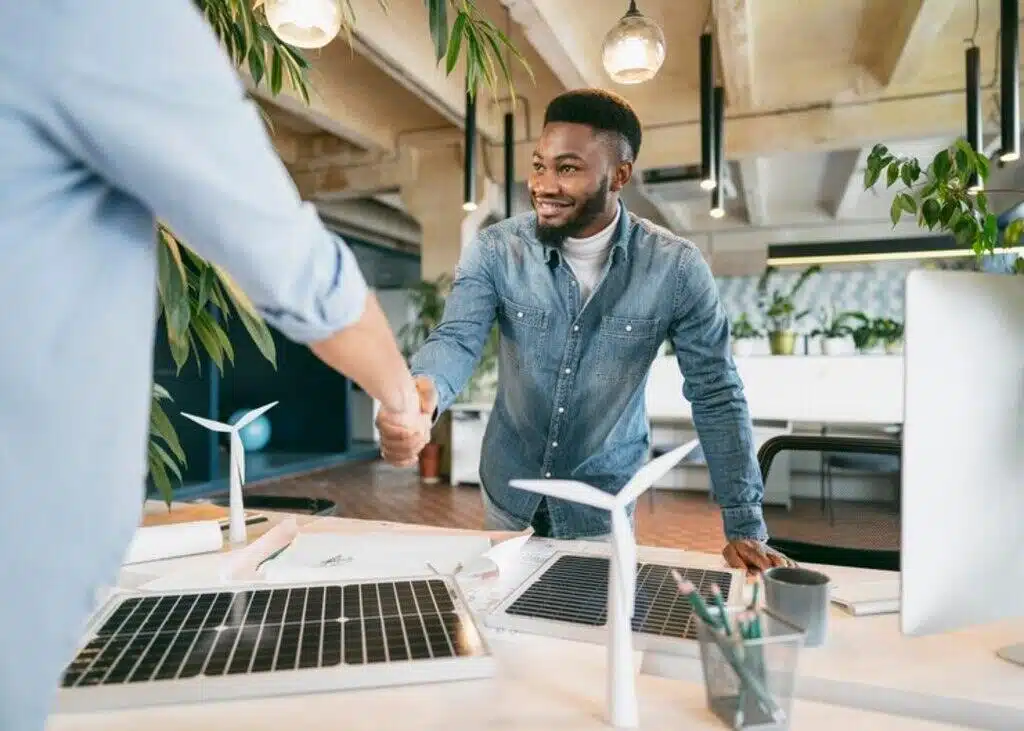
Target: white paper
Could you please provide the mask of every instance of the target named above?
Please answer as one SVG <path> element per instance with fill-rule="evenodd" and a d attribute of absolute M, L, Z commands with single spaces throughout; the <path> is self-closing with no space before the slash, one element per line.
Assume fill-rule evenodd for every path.
<path fill-rule="evenodd" d="M 277 582 L 339 580 L 360 580 L 446 574 L 454 574 L 484 555 L 491 549 L 490 540 L 486 536 L 434 535 L 375 533 L 349 535 L 326 533 L 298 534 L 287 549 L 263 566 L 261 573 L 264 580 Z"/>
<path fill-rule="evenodd" d="M 127 551 L 123 564 L 128 565 L 218 551 L 223 547 L 223 538 L 219 521 L 211 520 L 152 526 L 145 526 L 138 528 Z"/>
<path fill-rule="evenodd" d="M 295 516 L 289 516 L 246 547 L 215 555 L 199 556 L 183 560 L 172 570 L 138 587 L 146 591 L 173 591 L 214 588 L 242 583 L 249 584 L 260 580 L 259 566 L 277 551 L 284 548 L 299 533 Z"/>
<path fill-rule="evenodd" d="M 896 613 L 900 608 L 900 580 L 895 578 L 835 585 L 830 593 L 832 602 L 843 608 L 852 614 L 860 616 L 877 614 Z"/>

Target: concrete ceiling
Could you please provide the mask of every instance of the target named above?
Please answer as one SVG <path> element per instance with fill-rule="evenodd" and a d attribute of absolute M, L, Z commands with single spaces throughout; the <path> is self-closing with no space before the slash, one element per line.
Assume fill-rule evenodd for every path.
<path fill-rule="evenodd" d="M 772 229 L 887 220 L 891 193 L 862 190 L 863 165 L 869 146 L 882 141 L 903 153 L 928 158 L 965 131 L 963 51 L 975 28 L 975 0 L 715 0 L 708 2 L 638 0 L 639 10 L 662 26 L 668 43 L 665 65 L 651 82 L 634 86 L 614 86 L 600 66 L 602 38 L 626 10 L 626 0 L 587 0 L 587 12 L 580 12 L 580 0 L 476 0 L 481 12 L 508 33 L 535 73 L 535 82 L 515 66 L 516 89 L 525 101 L 517 107 L 516 178 L 523 180 L 548 100 L 568 87 L 600 86 L 619 92 L 633 104 L 646 128 L 637 170 L 698 164 L 700 155 L 698 75 L 698 40 L 706 24 L 716 36 L 718 77 L 726 90 L 725 146 L 730 183 L 724 219 L 710 219 L 708 195 L 693 181 L 654 186 L 637 185 L 630 195 L 647 203 L 646 212 L 680 233 Z M 415 168 L 402 163 L 407 150 L 460 142 L 464 97 L 461 68 L 449 77 L 434 63 L 423 0 L 390 0 L 388 14 L 368 0 L 360 10 L 351 48 L 342 36 L 312 56 L 314 101 L 309 109 L 287 94 L 273 104 L 309 125 L 283 124 L 278 146 L 305 194 L 312 199 L 390 196 L 403 185 L 415 184 Z M 976 44 L 981 48 L 986 132 L 995 133 L 998 0 L 978 0 Z M 477 106 L 486 167 L 500 182 L 503 162 L 500 119 L 509 103 L 483 92 Z"/>

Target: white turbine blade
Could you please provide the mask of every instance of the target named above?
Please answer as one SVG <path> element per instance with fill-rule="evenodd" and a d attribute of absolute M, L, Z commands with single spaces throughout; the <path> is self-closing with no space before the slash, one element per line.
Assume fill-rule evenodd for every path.
<path fill-rule="evenodd" d="M 235 423 L 234 428 L 240 430 L 260 416 L 278 404 L 278 400 L 260 407 L 252 410 L 247 413 Z"/>
<path fill-rule="evenodd" d="M 558 480 L 546 479 L 526 480 L 521 479 L 509 481 L 511 486 L 536 493 L 592 506 L 600 509 L 611 510 L 615 504 L 615 498 L 611 495 L 585 483 L 569 480 Z"/>
<path fill-rule="evenodd" d="M 636 570 L 637 554 L 635 539 L 630 522 L 623 507 L 618 507 L 612 511 L 612 537 L 615 553 L 612 560 L 616 560 L 618 567 L 618 576 L 621 584 L 625 613 L 627 617 L 632 618 L 635 607 Z"/>
<path fill-rule="evenodd" d="M 694 439 L 650 461 L 640 468 L 618 494 L 616 500 L 617 504 L 623 506 L 633 501 L 641 495 L 699 445 L 699 439 Z"/>
<path fill-rule="evenodd" d="M 231 431 L 230 440 L 230 455 L 231 469 L 237 472 L 239 479 L 239 484 L 244 486 L 245 480 L 245 454 L 239 431 Z"/>
<path fill-rule="evenodd" d="M 231 425 L 211 420 L 206 418 L 200 417 L 183 412 L 181 412 L 181 415 L 213 431 L 228 433 L 234 429 Z"/>

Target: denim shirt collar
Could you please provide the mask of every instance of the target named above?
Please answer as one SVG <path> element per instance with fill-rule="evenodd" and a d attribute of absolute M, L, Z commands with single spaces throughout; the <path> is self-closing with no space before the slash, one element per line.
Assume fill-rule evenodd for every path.
<path fill-rule="evenodd" d="M 619 259 L 628 258 L 628 244 L 629 238 L 628 234 L 630 222 L 628 212 L 621 198 L 618 202 L 619 215 L 615 231 L 611 240 L 611 249 L 614 255 L 609 258 L 611 262 L 615 261 L 614 250 L 620 250 Z M 549 264 L 558 263 L 561 257 L 561 253 L 558 247 L 539 242 L 543 248 L 544 260 Z"/>

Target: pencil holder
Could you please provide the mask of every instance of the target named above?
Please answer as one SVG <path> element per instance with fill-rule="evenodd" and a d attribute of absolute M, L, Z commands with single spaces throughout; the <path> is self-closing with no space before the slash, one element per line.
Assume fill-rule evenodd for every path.
<path fill-rule="evenodd" d="M 742 614 L 749 620 L 750 613 L 741 609 L 727 610 L 725 615 L 731 633 L 724 631 L 721 612 L 711 609 L 712 626 L 695 614 L 708 708 L 730 728 L 754 731 L 781 731 L 790 729 L 790 712 L 799 656 L 805 637 L 799 628 L 764 610 L 757 613 L 756 622 L 740 621 Z"/>

